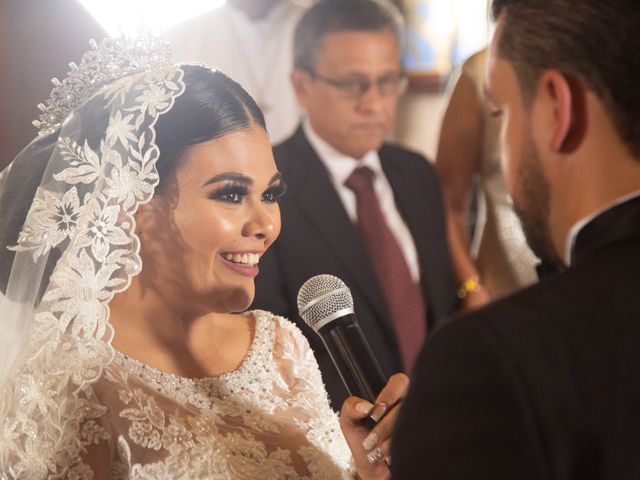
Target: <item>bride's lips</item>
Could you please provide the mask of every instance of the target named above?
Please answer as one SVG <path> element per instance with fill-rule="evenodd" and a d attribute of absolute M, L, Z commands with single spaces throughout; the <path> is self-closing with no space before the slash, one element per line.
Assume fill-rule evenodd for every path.
<path fill-rule="evenodd" d="M 248 251 L 243 252 L 227 252 L 220 254 L 220 258 L 223 263 L 231 269 L 240 274 L 244 276 L 253 277 L 257 276 L 259 273 L 259 268 L 257 260 L 255 264 L 245 264 L 236 262 L 224 257 L 231 255 L 236 256 L 238 255 L 242 257 L 244 255 L 256 257 L 259 259 L 261 252 Z"/>

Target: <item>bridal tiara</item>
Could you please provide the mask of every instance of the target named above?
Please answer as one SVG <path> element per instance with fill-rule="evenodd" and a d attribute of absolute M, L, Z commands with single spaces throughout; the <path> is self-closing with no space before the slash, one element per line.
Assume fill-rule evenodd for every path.
<path fill-rule="evenodd" d="M 160 68 L 172 65 L 173 61 L 168 43 L 150 34 L 145 34 L 135 38 L 106 38 L 99 44 L 93 39 L 88 42 L 92 48 L 83 55 L 79 65 L 73 62 L 69 64 L 70 70 L 63 82 L 54 77 L 51 81 L 54 87 L 47 102 L 36 105 L 40 111 L 39 118 L 32 123 L 39 131 L 39 135 L 45 136 L 55 131 L 64 121 L 71 111 L 81 105 L 103 87 L 113 81 L 143 70 Z"/>

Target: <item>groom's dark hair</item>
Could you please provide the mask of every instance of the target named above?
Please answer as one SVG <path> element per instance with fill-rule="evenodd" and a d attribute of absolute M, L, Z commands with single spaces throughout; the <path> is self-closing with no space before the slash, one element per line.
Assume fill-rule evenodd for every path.
<path fill-rule="evenodd" d="M 504 18 L 503 27 L 498 42 L 498 55 L 511 63 L 517 75 L 522 90 L 526 105 L 530 104 L 542 72 L 548 69 L 554 69 L 577 79 L 598 96 L 605 106 L 614 123 L 618 133 L 635 157 L 640 160 L 640 90 L 638 86 L 640 67 L 640 0 L 493 0 L 492 5 L 493 19 Z"/>

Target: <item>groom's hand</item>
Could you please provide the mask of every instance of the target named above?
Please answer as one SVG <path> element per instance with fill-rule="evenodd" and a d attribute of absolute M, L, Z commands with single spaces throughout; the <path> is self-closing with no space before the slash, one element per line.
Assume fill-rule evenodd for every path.
<path fill-rule="evenodd" d="M 404 374 L 399 373 L 392 376 L 385 387 L 378 396 L 374 405 L 367 401 L 358 397 L 350 397 L 345 400 L 340 415 L 340 426 L 353 455 L 358 475 L 362 480 L 375 479 L 390 479 L 390 437 L 398 414 L 400 401 L 406 396 L 409 385 L 409 378 Z M 371 431 L 366 427 L 363 419 L 370 417 L 378 423 Z"/>

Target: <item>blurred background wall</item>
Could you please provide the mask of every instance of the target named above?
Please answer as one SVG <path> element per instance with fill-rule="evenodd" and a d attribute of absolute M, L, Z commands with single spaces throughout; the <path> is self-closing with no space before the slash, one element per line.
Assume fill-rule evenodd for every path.
<path fill-rule="evenodd" d="M 54 77 L 64 78 L 70 61 L 79 59 L 89 47 L 88 42 L 91 38 L 99 39 L 105 36 L 104 31 L 90 14 L 75 0 L 0 0 L 0 168 L 6 166 L 12 159 L 38 132 L 31 122 L 38 118 L 37 104 L 47 99 L 52 87 L 50 79 Z"/>
<path fill-rule="evenodd" d="M 404 14 L 406 26 L 406 41 L 403 57 L 404 66 L 410 79 L 410 89 L 399 102 L 398 117 L 394 134 L 394 140 L 410 148 L 417 150 L 431 160 L 435 157 L 440 124 L 448 98 L 446 87 L 457 66 L 472 54 L 484 47 L 488 43 L 490 29 L 487 11 L 488 0 L 402 0 L 399 4 Z"/>

